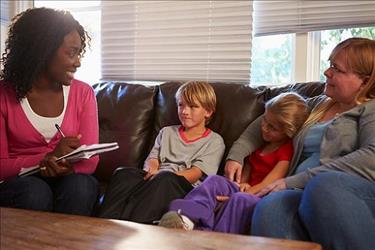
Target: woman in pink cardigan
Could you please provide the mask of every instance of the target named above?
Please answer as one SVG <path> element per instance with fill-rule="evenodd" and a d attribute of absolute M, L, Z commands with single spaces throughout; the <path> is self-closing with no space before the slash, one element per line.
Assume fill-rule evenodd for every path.
<path fill-rule="evenodd" d="M 89 144 L 98 143 L 98 125 L 96 99 L 92 88 L 88 85 L 73 78 L 75 72 L 80 65 L 80 59 L 85 51 L 88 35 L 82 26 L 74 19 L 70 13 L 46 8 L 37 8 L 27 10 L 14 18 L 10 28 L 5 51 L 1 60 L 3 67 L 0 84 L 0 166 L 0 206 L 12 207 L 84 215 L 90 215 L 95 204 L 98 193 L 97 181 L 91 176 L 97 165 L 98 157 L 73 163 L 66 161 L 56 162 L 57 158 L 74 150 L 82 144 Z M 40 165 L 40 173 L 31 176 L 17 177 L 22 169 Z M 61 127 L 61 133 L 57 131 L 55 123 Z"/>

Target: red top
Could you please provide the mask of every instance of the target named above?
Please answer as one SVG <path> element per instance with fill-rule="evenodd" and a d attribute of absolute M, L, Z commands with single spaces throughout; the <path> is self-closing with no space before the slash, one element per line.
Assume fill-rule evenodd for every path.
<path fill-rule="evenodd" d="M 292 140 L 290 140 L 281 146 L 276 150 L 270 153 L 266 154 L 260 154 L 263 148 L 259 148 L 248 157 L 248 161 L 251 168 L 249 182 L 248 182 L 251 186 L 255 185 L 259 183 L 269 174 L 279 161 L 290 161 L 292 157 L 293 153 L 293 147 Z"/>

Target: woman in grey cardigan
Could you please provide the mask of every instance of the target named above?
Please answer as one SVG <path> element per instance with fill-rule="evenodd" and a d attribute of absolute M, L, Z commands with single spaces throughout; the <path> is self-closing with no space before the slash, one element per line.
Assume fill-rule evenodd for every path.
<path fill-rule="evenodd" d="M 271 184 L 259 192 L 260 196 L 266 195 L 256 207 L 253 217 L 252 230 L 253 235 L 300 240 L 311 240 L 322 244 L 325 249 L 372 249 L 375 244 L 375 128 L 375 89 L 375 41 L 362 38 L 352 38 L 339 43 L 330 55 L 330 67 L 324 72 L 327 79 L 324 95 L 308 100 L 312 111 L 302 130 L 294 140 L 295 151 L 288 176 Z M 243 160 L 246 154 L 262 142 L 259 136 L 260 118 L 251 124 L 233 145 L 228 156 L 225 170 L 228 177 L 233 180 L 241 178 Z"/>

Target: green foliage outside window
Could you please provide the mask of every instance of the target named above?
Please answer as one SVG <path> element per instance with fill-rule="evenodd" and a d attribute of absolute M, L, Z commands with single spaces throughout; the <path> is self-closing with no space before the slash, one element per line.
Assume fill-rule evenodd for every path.
<path fill-rule="evenodd" d="M 293 80 L 292 73 L 292 64 L 294 47 L 293 46 L 293 38 L 294 34 L 288 34 L 286 35 L 280 35 L 259 37 L 255 37 L 252 42 L 251 82 L 252 85 L 268 85 L 285 83 L 289 83 Z M 364 37 L 366 38 L 375 39 L 375 27 L 363 27 L 361 28 L 354 28 L 330 30 L 321 31 L 321 45 L 320 74 L 320 80 L 325 81 L 324 71 L 328 68 L 329 64 L 328 57 L 335 46 L 340 42 L 351 37 Z"/>
<path fill-rule="evenodd" d="M 292 78 L 292 61 L 293 57 L 292 52 L 292 41 L 293 37 L 292 33 L 287 35 L 282 35 L 259 37 L 254 38 L 252 46 L 251 81 L 251 85 L 265 85 L 285 83 L 290 82 Z"/>

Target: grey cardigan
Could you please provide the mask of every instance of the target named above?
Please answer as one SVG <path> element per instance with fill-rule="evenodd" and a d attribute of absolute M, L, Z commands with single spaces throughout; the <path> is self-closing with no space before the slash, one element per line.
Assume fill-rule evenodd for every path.
<path fill-rule="evenodd" d="M 320 151 L 320 161 L 321 165 L 298 174 L 294 174 L 300 160 L 302 153 L 305 136 L 309 127 L 303 128 L 293 139 L 294 153 L 286 180 L 286 184 L 288 188 L 304 188 L 307 183 L 312 177 L 321 172 L 330 171 L 341 171 L 362 177 L 371 181 L 375 181 L 375 99 L 357 106 L 333 119 L 332 123 L 328 126 L 323 136 Z M 227 158 L 238 162 L 243 165 L 244 158 L 251 152 L 261 146 L 264 142 L 261 136 L 260 126 L 262 115 L 250 124 L 231 148 Z M 327 97 L 323 95 L 308 100 L 308 104 L 311 109 L 316 106 Z"/>

